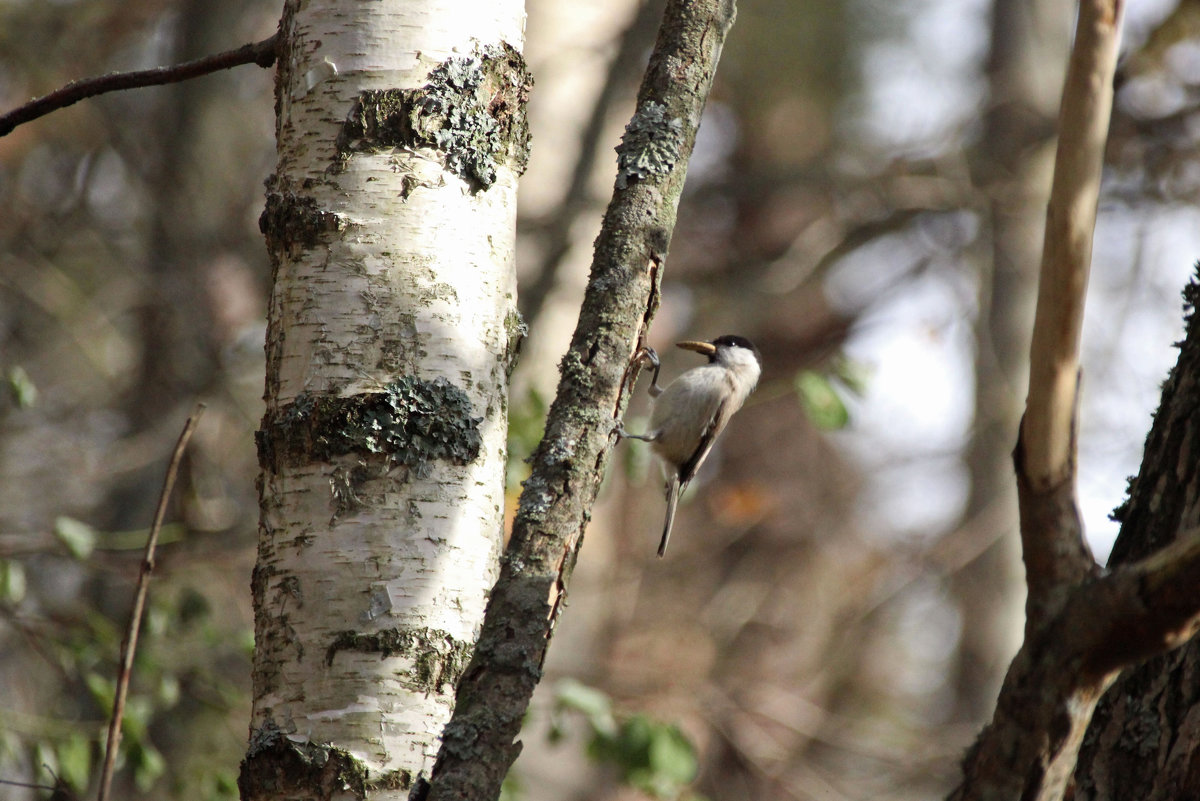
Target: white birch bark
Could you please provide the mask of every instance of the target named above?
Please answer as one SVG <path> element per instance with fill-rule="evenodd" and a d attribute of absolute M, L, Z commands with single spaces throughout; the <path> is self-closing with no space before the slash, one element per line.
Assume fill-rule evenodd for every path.
<path fill-rule="evenodd" d="M 478 418 L 479 454 L 470 460 L 431 458 L 408 464 L 357 447 L 348 452 L 263 457 L 260 542 L 254 582 L 257 635 L 250 748 L 242 777 L 243 797 L 273 797 L 252 763 L 288 747 L 318 769 L 335 749 L 343 784 L 372 798 L 407 798 L 411 785 L 427 773 L 454 702 L 454 685 L 478 633 L 502 542 L 508 370 L 515 315 L 514 245 L 517 167 L 500 160 L 492 185 L 482 188 L 445 167 L 444 154 L 429 146 L 347 147 L 344 123 L 363 91 L 419 90 L 443 61 L 471 70 L 480 49 L 505 43 L 520 51 L 525 17 L 520 0 L 377 0 L 371 3 L 289 0 L 284 14 L 277 94 L 278 163 L 263 220 L 275 267 L 268 338 L 267 412 L 260 437 L 267 442 L 282 419 L 295 421 L 332 398 L 353 399 L 380 393 L 400 376 L 464 392 L 470 409 L 459 417 Z"/>

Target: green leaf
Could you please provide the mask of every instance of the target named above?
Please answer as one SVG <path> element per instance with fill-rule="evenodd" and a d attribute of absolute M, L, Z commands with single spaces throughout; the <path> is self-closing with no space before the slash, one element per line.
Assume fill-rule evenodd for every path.
<path fill-rule="evenodd" d="M 628 772 L 649 767 L 649 747 L 652 737 L 652 728 L 655 724 L 643 715 L 635 715 L 622 724 L 616 743 L 616 756 L 620 765 Z"/>
<path fill-rule="evenodd" d="M 84 676 L 85 683 L 93 698 L 102 709 L 106 716 L 110 714 L 115 700 L 115 681 L 105 676 L 95 672 L 89 672 Z"/>
<path fill-rule="evenodd" d="M 153 605 L 146 611 L 143 623 L 144 634 L 148 637 L 161 637 L 168 633 L 171 629 L 173 618 L 172 611 L 162 605 Z"/>
<path fill-rule="evenodd" d="M 7 381 L 13 398 L 19 408 L 26 409 L 35 405 L 38 398 L 38 390 L 30 377 L 23 367 L 14 364 L 7 372 Z"/>
<path fill-rule="evenodd" d="M 653 730 L 649 748 L 649 756 L 650 768 L 654 773 L 667 778 L 674 784 L 681 785 L 689 783 L 697 776 L 698 762 L 694 746 L 676 726 L 662 725 Z"/>
<path fill-rule="evenodd" d="M 255 636 L 253 628 L 244 628 L 233 635 L 236 649 L 248 658 L 252 658 L 254 654 L 255 644 Z"/>
<path fill-rule="evenodd" d="M 548 406 L 544 398 L 535 389 L 531 389 L 523 400 L 512 400 L 509 409 L 508 450 L 508 461 L 506 471 L 506 487 L 511 490 L 517 488 L 528 476 L 530 471 L 527 462 L 542 438 Z"/>
<path fill-rule="evenodd" d="M 620 455 L 622 471 L 627 480 L 633 483 L 638 483 L 645 480 L 653 465 L 652 452 L 648 444 L 636 439 L 622 440 L 621 447 L 616 450 Z M 649 417 L 643 416 L 633 416 L 625 418 L 623 424 L 630 433 L 644 433 L 649 427 Z"/>
<path fill-rule="evenodd" d="M 51 743 L 44 740 L 38 740 L 33 744 L 31 761 L 34 766 L 35 776 L 35 782 L 42 784 L 53 784 L 57 783 L 60 769 L 58 763 L 58 753 Z"/>
<path fill-rule="evenodd" d="M 572 679 L 565 679 L 556 685 L 555 700 L 556 711 L 570 710 L 583 714 L 593 733 L 607 737 L 613 736 L 618 729 L 613 715 L 611 699 L 608 695 L 599 690 L 592 688 Z"/>
<path fill-rule="evenodd" d="M 611 715 L 611 700 L 608 695 L 601 691 L 583 684 L 573 679 L 565 679 L 556 684 L 556 703 L 561 707 L 581 712 L 589 717 L 602 714 Z"/>
<path fill-rule="evenodd" d="M 623 783 L 658 798 L 679 800 L 698 771 L 698 759 L 695 748 L 677 726 L 656 721 L 644 715 L 633 715 L 617 723 L 609 696 L 602 692 L 567 678 L 556 686 L 555 712 L 570 711 L 582 713 L 593 732 L 587 744 L 587 754 L 594 761 L 614 766 L 619 772 Z"/>
<path fill-rule="evenodd" d="M 848 358 L 843 355 L 834 360 L 832 367 L 832 373 L 844 388 L 857 397 L 862 397 L 865 393 L 871 370 L 862 363 Z"/>
<path fill-rule="evenodd" d="M 95 546 L 97 535 L 95 529 L 83 522 L 67 516 L 60 516 L 55 520 L 54 532 L 76 558 L 80 560 L 86 560 L 92 552 Z"/>
<path fill-rule="evenodd" d="M 218 798 L 223 798 L 234 799 L 238 798 L 238 793 L 237 780 L 235 775 L 228 771 L 220 770 L 213 773 L 213 791 L 212 796 Z"/>
<path fill-rule="evenodd" d="M 165 760 L 159 751 L 147 742 L 143 741 L 130 749 L 129 759 L 133 766 L 135 783 L 142 792 L 148 791 L 163 774 L 166 767 Z"/>
<path fill-rule="evenodd" d="M 211 605 L 207 598 L 200 592 L 191 587 L 185 587 L 181 592 L 178 602 L 178 614 L 180 624 L 186 626 L 198 621 L 202 621 L 210 616 L 212 610 Z"/>
<path fill-rule="evenodd" d="M 178 679 L 173 673 L 164 673 L 161 678 L 159 684 L 157 699 L 163 708 L 168 709 L 172 708 L 178 703 L 181 696 L 181 687 Z"/>
<path fill-rule="evenodd" d="M 144 741 L 155 710 L 150 699 L 143 696 L 130 694 L 126 700 L 124 716 L 122 722 L 122 734 L 133 745 L 139 744 Z"/>
<path fill-rule="evenodd" d="M 9 560 L 0 560 L 0 600 L 14 605 L 20 602 L 25 596 L 27 586 L 25 572 L 22 564 L 18 562 Z"/>
<path fill-rule="evenodd" d="M 58 745 L 57 751 L 59 777 L 68 785 L 77 791 L 82 791 L 86 789 L 90 780 L 93 750 L 93 745 L 91 740 L 78 733 L 74 733 Z"/>
<path fill-rule="evenodd" d="M 795 388 L 802 406 L 810 420 L 821 429 L 832 430 L 844 428 L 849 421 L 849 412 L 830 380 L 825 376 L 810 370 L 801 370 L 795 378 Z"/>

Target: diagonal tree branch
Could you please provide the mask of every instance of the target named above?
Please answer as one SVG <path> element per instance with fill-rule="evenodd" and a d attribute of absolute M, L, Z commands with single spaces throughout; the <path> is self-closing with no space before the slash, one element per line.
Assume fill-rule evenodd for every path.
<path fill-rule="evenodd" d="M 1176 542 L 1134 564 L 1122 567 L 1100 581 L 1083 588 L 1063 615 L 1075 618 L 1075 628 L 1088 632 L 1082 648 L 1084 673 L 1099 676 L 1106 675 L 1183 644 L 1192 637 L 1200 623 L 1200 601 L 1195 590 L 1200 584 L 1200 528 L 1181 533 Z M 1094 625 L 1080 626 L 1079 621 L 1094 620 Z"/>
<path fill-rule="evenodd" d="M 227 51 L 169 67 L 162 67 L 132 72 L 116 73 L 74 81 L 63 87 L 0 116 L 0 137 L 5 136 L 20 125 L 34 120 L 84 99 L 109 92 L 179 82 L 229 68 L 252 63 L 264 68 L 273 66 L 277 55 L 278 33 L 266 39 Z"/>
<path fill-rule="evenodd" d="M 520 747 L 515 739 L 541 672 L 553 628 L 563 608 L 567 586 L 613 442 L 614 420 L 622 415 L 636 371 L 629 362 L 657 309 L 659 286 L 695 136 L 725 38 L 735 16 L 734 0 L 670 0 L 638 97 L 637 110 L 618 149 L 620 173 L 596 243 L 591 275 L 572 342 L 560 366 L 561 378 L 543 438 L 532 460 L 532 474 L 525 484 L 499 579 L 493 589 L 476 651 L 459 685 L 454 716 L 446 728 L 428 794 L 433 801 L 494 799 Z"/>
<path fill-rule="evenodd" d="M 1179 357 L 1162 388 L 1161 400 L 1146 441 L 1140 470 L 1130 485 L 1128 499 L 1114 514 L 1122 526 L 1109 560 L 1109 568 L 1118 574 L 1139 563 L 1146 567 L 1148 591 L 1162 599 L 1155 605 L 1166 608 L 1163 618 L 1175 617 L 1183 623 L 1174 632 L 1161 622 L 1114 622 L 1124 639 L 1099 656 L 1117 661 L 1132 650 L 1171 647 L 1190 633 L 1187 606 L 1197 602 L 1196 578 L 1188 579 L 1191 545 L 1174 545 L 1196 535 L 1195 525 L 1200 516 L 1200 429 L 1196 425 L 1196 411 L 1200 404 L 1200 285 L 1195 276 L 1183 291 L 1186 314 L 1185 336 L 1179 344 Z M 1193 638 L 1187 646 L 1125 671 L 1096 707 L 1074 776 L 1078 798 L 1198 798 L 1194 711 L 1200 704 L 1200 685 L 1195 680 L 1200 641 Z M 1145 742 L 1159 742 L 1158 749 L 1129 748 L 1131 727 L 1149 734 Z M 1159 568 L 1151 569 L 1151 560 L 1158 560 Z"/>

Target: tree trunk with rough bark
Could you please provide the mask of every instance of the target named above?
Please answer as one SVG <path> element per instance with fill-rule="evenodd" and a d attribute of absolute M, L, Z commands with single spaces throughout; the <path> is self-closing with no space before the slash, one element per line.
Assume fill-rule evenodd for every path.
<path fill-rule="evenodd" d="M 253 706 L 249 746 L 239 782 L 243 799 L 322 798 L 407 798 L 412 785 L 427 776 L 454 703 L 454 690 L 479 631 L 502 543 L 508 376 L 523 327 L 515 310 L 514 250 L 517 179 L 527 159 L 528 137 L 524 106 L 531 83 L 522 58 L 524 7 L 517 1 L 382 0 L 370 3 L 288 0 L 282 20 L 276 94 L 278 162 L 261 220 L 274 270 L 267 340 L 266 411 L 259 434 L 261 517 L 258 556 L 252 586 L 256 617 Z"/>
<path fill-rule="evenodd" d="M 1077 801 L 1118 801 L 1125 798 L 1158 801 L 1200 798 L 1200 683 L 1200 644 L 1194 640 L 1185 647 L 1156 657 L 1138 667 L 1125 671 L 1099 703 L 1083 744 L 1075 776 Z M 1200 514 L 1200 427 L 1195 426 L 1200 405 L 1200 325 L 1195 308 L 1200 301 L 1200 287 L 1194 282 L 1183 292 L 1188 316 L 1186 337 L 1181 344 L 1178 361 L 1164 385 L 1160 406 L 1147 439 L 1139 475 L 1132 482 L 1128 501 L 1115 513 L 1123 523 L 1108 564 L 1112 570 L 1136 562 L 1190 535 L 1194 537 Z"/>

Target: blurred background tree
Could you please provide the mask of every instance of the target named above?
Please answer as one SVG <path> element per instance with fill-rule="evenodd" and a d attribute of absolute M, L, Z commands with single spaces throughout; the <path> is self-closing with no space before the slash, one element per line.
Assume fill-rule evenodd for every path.
<path fill-rule="evenodd" d="M 689 495 L 667 560 L 653 558 L 662 501 L 644 449 L 626 444 L 595 514 L 514 777 L 514 794 L 525 799 L 604 799 L 679 794 L 678 786 L 640 783 L 611 759 L 625 731 L 645 742 L 675 742 L 648 721 L 676 722 L 699 749 L 697 792 L 711 798 L 930 798 L 948 790 L 1019 639 L 1022 599 L 1009 454 L 1015 434 L 1056 108 L 1071 18 L 1069 2 L 844 0 L 814 4 L 742 0 L 711 99 L 682 205 L 653 344 L 739 332 L 760 344 L 768 367 L 762 384 Z M 126 729 L 123 797 L 232 798 L 249 712 L 249 588 L 257 515 L 253 434 L 261 415 L 263 315 L 269 265 L 256 223 L 273 157 L 271 75 L 249 67 L 190 82 L 92 99 L 0 138 L 0 350 L 6 387 L 0 419 L 0 779 L 50 783 L 54 774 L 82 792 L 94 773 L 122 624 L 166 457 L 195 399 L 210 405 L 188 457 L 154 585 Z M 1105 555 L 1116 528 L 1106 520 L 1134 466 L 1181 324 L 1177 294 L 1196 255 L 1196 3 L 1162 0 L 1130 9 L 1085 335 L 1080 495 L 1097 556 Z M 530 107 L 535 156 L 522 183 L 521 304 L 532 330 L 513 384 L 513 499 L 578 306 L 621 131 L 658 21 L 658 3 L 529 2 L 527 57 L 537 81 Z M 176 62 L 270 36 L 279 3 L 12 0 L 0 6 L 0 103 L 6 109 L 78 77 Z M 606 730 L 603 715 L 567 678 L 598 688 L 623 722 Z M 32 792 L 7 786 L 0 797 L 29 798 Z M 685 364 L 668 355 L 667 378 Z"/>

